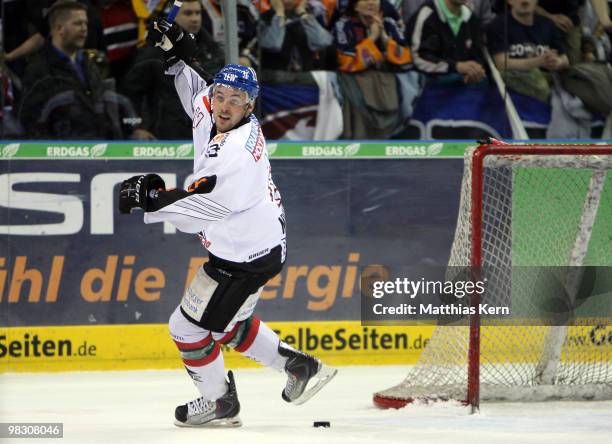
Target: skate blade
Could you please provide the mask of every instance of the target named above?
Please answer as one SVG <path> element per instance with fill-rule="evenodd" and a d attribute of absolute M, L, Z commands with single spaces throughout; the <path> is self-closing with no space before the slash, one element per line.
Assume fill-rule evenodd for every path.
<path fill-rule="evenodd" d="M 174 424 L 179 427 L 194 428 L 233 428 L 242 426 L 242 422 L 239 416 L 237 414 L 236 416 L 228 418 L 215 419 L 203 424 L 190 424 L 181 422 L 177 420 L 174 421 Z"/>
<path fill-rule="evenodd" d="M 328 367 L 323 365 L 321 369 L 313 378 L 317 380 L 315 384 L 308 388 L 297 398 L 290 403 L 295 405 L 299 405 L 303 404 L 313 397 L 317 393 L 337 374 L 338 370 L 334 368 Z"/>

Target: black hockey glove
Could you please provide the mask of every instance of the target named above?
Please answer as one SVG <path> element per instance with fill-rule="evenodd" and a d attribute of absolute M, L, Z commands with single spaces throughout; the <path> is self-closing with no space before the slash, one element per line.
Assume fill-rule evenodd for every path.
<path fill-rule="evenodd" d="M 147 174 L 145 175 L 139 175 L 123 181 L 119 195 L 119 211 L 123 214 L 130 214 L 133 208 L 140 208 L 146 211 L 154 207 L 154 201 L 158 198 L 159 190 L 165 190 L 165 182 L 158 174 Z"/>
<path fill-rule="evenodd" d="M 154 21 L 149 25 L 146 39 L 149 44 L 153 46 L 159 46 L 166 52 L 166 56 L 170 61 L 174 56 L 187 61 L 195 56 L 197 50 L 197 46 L 195 42 L 195 38 L 189 33 L 185 32 L 175 23 L 170 23 L 164 19 Z"/>

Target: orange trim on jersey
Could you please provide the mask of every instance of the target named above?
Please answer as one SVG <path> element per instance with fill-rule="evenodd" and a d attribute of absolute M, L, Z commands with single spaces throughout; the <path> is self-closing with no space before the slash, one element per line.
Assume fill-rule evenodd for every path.
<path fill-rule="evenodd" d="M 337 55 L 338 61 L 338 70 L 345 72 L 359 72 L 365 70 L 376 63 L 378 63 L 383 60 L 383 55 L 372 39 L 366 38 L 356 45 L 355 56 L 338 51 Z"/>
<path fill-rule="evenodd" d="M 204 177 L 205 178 L 198 179 L 198 180 L 194 182 L 189 186 L 187 191 L 192 192 L 194 192 L 200 185 L 205 183 L 208 182 L 208 178 Z"/>
<path fill-rule="evenodd" d="M 394 40 L 390 38 L 387 43 L 386 53 L 386 57 L 387 61 L 393 64 L 400 65 L 406 64 L 412 62 L 412 58 L 411 53 L 409 48 L 400 45 Z"/>
<path fill-rule="evenodd" d="M 204 105 L 208 112 L 209 113 L 211 113 L 211 106 L 207 96 L 202 96 Z"/>

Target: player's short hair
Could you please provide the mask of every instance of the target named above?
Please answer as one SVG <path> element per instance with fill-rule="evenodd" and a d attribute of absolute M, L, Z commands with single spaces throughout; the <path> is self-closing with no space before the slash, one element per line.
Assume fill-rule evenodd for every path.
<path fill-rule="evenodd" d="M 50 28 L 53 29 L 58 23 L 62 23 L 69 19 L 70 16 L 73 11 L 87 11 L 86 5 L 77 1 L 73 0 L 57 0 L 51 7 L 48 11 L 47 15 L 49 23 Z"/>

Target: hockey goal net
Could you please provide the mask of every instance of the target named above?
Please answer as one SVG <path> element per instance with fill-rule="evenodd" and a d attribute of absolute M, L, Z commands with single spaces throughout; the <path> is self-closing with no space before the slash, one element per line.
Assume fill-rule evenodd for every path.
<path fill-rule="evenodd" d="M 449 266 L 487 267 L 500 270 L 495 277 L 498 281 L 488 292 L 489 302 L 511 291 L 513 309 L 525 314 L 526 326 L 518 322 L 481 325 L 479 315 L 472 315 L 468 326 L 438 326 L 416 364 L 400 384 L 374 394 L 374 405 L 385 408 L 399 408 L 416 400 L 458 400 L 477 408 L 481 400 L 612 399 L 612 323 L 610 317 L 611 295 L 609 283 L 604 292 L 584 303 L 589 317 L 574 318 L 570 325 L 538 325 L 535 313 L 529 314 L 531 298 L 535 297 L 532 283 L 523 276 L 519 281 L 511 275 L 515 267 L 564 266 L 561 278 L 569 295 L 576 294 L 581 266 L 612 266 L 612 145 L 549 146 L 511 145 L 496 142 L 466 152 L 459 213 Z"/>

